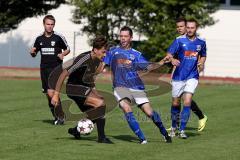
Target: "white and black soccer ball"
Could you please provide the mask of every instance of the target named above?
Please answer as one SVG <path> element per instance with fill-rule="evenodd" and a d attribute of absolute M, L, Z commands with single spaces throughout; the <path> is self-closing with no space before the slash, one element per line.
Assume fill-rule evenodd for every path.
<path fill-rule="evenodd" d="M 83 135 L 87 135 L 91 133 L 93 131 L 94 127 L 94 125 L 92 121 L 88 119 L 80 119 L 82 120 L 78 121 L 77 128 L 78 132 Z"/>

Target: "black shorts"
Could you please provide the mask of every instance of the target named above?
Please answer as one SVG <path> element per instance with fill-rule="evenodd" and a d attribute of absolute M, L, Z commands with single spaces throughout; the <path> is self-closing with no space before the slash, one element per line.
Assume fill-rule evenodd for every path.
<path fill-rule="evenodd" d="M 85 101 L 87 97 L 90 93 L 92 88 L 82 85 L 78 84 L 71 84 L 67 83 L 66 86 L 66 93 L 68 97 L 74 101 L 82 112 L 84 112 L 88 110 L 94 108 L 91 106 L 85 105 Z"/>
<path fill-rule="evenodd" d="M 50 89 L 48 82 L 49 77 L 51 73 L 54 69 L 55 68 L 41 68 L 40 71 L 42 86 L 42 91 L 43 93 L 47 93 L 47 90 Z"/>
<path fill-rule="evenodd" d="M 88 105 L 85 105 L 85 101 L 87 97 L 78 96 L 74 96 L 68 95 L 68 97 L 74 101 L 82 112 L 89 111 L 87 110 L 93 109 L 93 107 Z"/>
<path fill-rule="evenodd" d="M 71 84 L 67 83 L 66 86 L 66 94 L 69 96 L 74 96 L 83 97 L 87 97 L 90 93 L 92 89 L 93 88 L 84 85 L 76 84 Z"/>

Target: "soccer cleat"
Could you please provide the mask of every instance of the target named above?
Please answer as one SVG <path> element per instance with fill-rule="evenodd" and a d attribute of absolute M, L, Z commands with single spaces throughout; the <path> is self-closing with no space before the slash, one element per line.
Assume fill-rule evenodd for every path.
<path fill-rule="evenodd" d="M 166 143 L 172 143 L 172 142 L 171 138 L 168 134 L 164 136 L 164 139 Z"/>
<path fill-rule="evenodd" d="M 64 125 L 64 119 L 58 119 L 54 121 L 54 125 Z"/>
<path fill-rule="evenodd" d="M 75 128 L 70 128 L 68 129 L 68 133 L 74 136 L 76 140 L 77 139 L 80 139 L 81 138 L 80 134 L 77 130 L 77 127 L 73 127 Z"/>
<path fill-rule="evenodd" d="M 198 130 L 199 132 L 203 130 L 205 128 L 207 120 L 208 120 L 208 118 L 205 114 L 204 116 L 205 117 L 199 120 Z"/>
<path fill-rule="evenodd" d="M 104 143 L 109 144 L 113 144 L 113 142 L 109 139 L 105 137 L 105 138 L 98 139 L 98 143 Z"/>
<path fill-rule="evenodd" d="M 145 138 L 144 140 L 140 140 L 140 144 L 147 144 L 147 140 Z"/>
<path fill-rule="evenodd" d="M 55 125 L 64 125 L 65 120 L 63 119 L 55 119 L 53 123 Z"/>
<path fill-rule="evenodd" d="M 179 137 L 183 139 L 187 139 L 188 138 L 184 131 L 185 130 L 181 130 L 179 136 Z"/>
<path fill-rule="evenodd" d="M 167 131 L 171 131 L 172 127 L 166 129 Z"/>
<path fill-rule="evenodd" d="M 174 128 L 171 127 L 170 133 L 168 135 L 171 137 L 175 137 L 176 135 L 177 130 L 178 129 Z"/>
<path fill-rule="evenodd" d="M 53 121 L 52 119 L 52 124 L 55 125 L 55 122 L 59 119 L 55 117 Z"/>

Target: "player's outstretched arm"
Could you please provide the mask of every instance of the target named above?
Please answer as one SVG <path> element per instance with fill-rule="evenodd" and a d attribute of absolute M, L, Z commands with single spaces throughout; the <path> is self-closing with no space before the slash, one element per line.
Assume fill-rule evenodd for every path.
<path fill-rule="evenodd" d="M 173 66 L 179 66 L 180 65 L 180 61 L 177 59 L 173 58 L 173 55 L 169 53 L 167 53 L 166 57 L 163 59 L 167 59 L 165 61 L 171 62 Z"/>
<path fill-rule="evenodd" d="M 147 66 L 147 71 L 151 71 L 156 69 L 162 66 L 167 63 L 171 62 L 171 57 L 167 55 L 167 56 L 163 58 L 163 59 L 156 63 L 151 63 L 151 64 Z"/>
<path fill-rule="evenodd" d="M 172 65 L 177 66 L 181 63 L 180 62 L 178 59 L 173 58 L 173 55 L 169 53 L 167 53 L 167 54 L 159 63 L 161 64 L 170 63 L 171 61 Z"/>
<path fill-rule="evenodd" d="M 59 94 L 61 89 L 64 81 L 69 74 L 67 70 L 65 68 L 62 73 L 60 75 L 57 82 L 55 89 L 54 94 L 52 98 L 51 103 L 55 106 L 57 106 L 59 103 L 59 97 L 60 99 Z"/>

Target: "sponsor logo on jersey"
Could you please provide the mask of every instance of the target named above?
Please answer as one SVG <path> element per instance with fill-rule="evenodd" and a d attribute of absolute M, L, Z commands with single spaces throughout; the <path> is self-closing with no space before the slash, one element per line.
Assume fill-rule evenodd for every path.
<path fill-rule="evenodd" d="M 42 55 L 54 55 L 55 49 L 53 48 L 41 48 Z"/>
<path fill-rule="evenodd" d="M 196 48 L 197 46 L 196 50 L 199 52 L 201 49 L 201 45 L 197 45 Z"/>
<path fill-rule="evenodd" d="M 55 41 L 51 41 L 51 46 L 55 46 Z"/>
<path fill-rule="evenodd" d="M 135 58 L 136 57 L 132 54 L 129 55 L 131 61 L 132 59 L 132 62 Z"/>
<path fill-rule="evenodd" d="M 198 52 L 190 51 L 185 51 L 184 54 L 184 56 L 189 58 L 193 57 L 197 57 L 198 56 Z"/>
<path fill-rule="evenodd" d="M 117 64 L 119 64 L 128 65 L 132 63 L 132 61 L 127 59 L 117 59 Z"/>

